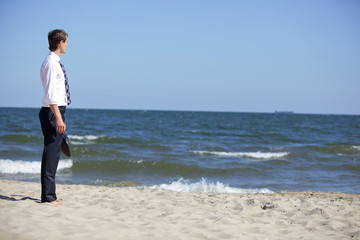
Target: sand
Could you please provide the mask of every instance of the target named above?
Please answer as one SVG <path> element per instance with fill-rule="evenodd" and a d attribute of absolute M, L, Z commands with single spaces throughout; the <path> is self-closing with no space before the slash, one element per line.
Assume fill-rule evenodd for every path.
<path fill-rule="evenodd" d="M 100 186 L 72 185 L 57 185 L 57 196 L 63 199 L 63 205 L 57 206 L 46 203 L 40 203 L 40 183 L 35 183 L 0 180 L 0 239 L 24 239 L 28 240 L 53 239 L 137 239 L 141 240 L 146 239 L 166 240 L 179 239 L 279 239 L 360 239 L 360 194 L 354 194 L 313 192 L 278 192 L 271 194 L 188 193 L 184 193 L 162 190 L 155 190 L 143 188 L 120 188 Z"/>

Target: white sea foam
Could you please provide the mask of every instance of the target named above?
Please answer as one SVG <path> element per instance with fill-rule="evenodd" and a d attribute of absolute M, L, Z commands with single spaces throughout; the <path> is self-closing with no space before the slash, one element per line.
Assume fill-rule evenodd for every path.
<path fill-rule="evenodd" d="M 97 139 L 103 136 L 87 135 L 83 136 L 75 135 L 68 135 L 69 139 L 74 140 L 78 140 L 82 141 L 85 140 L 92 141 Z"/>
<path fill-rule="evenodd" d="M 87 145 L 90 143 L 88 142 L 83 142 L 75 141 L 71 141 L 71 145 Z"/>
<path fill-rule="evenodd" d="M 220 182 L 213 183 L 208 181 L 203 177 L 201 181 L 194 183 L 190 182 L 181 178 L 176 181 L 169 184 L 165 184 L 155 185 L 148 188 L 153 189 L 161 189 L 179 192 L 188 192 L 211 193 L 274 193 L 270 190 L 265 188 L 259 189 L 248 189 L 234 188 L 224 184 Z"/>
<path fill-rule="evenodd" d="M 28 161 L 18 160 L 0 159 L 0 173 L 11 174 L 28 173 L 33 174 L 37 174 L 41 172 L 41 162 L 39 161 Z M 70 168 L 73 166 L 73 161 L 70 159 L 66 160 L 60 160 L 59 163 L 58 167 L 58 171 L 65 169 Z"/>
<path fill-rule="evenodd" d="M 70 144 L 73 145 L 86 145 L 94 143 L 93 141 L 98 139 L 104 136 L 87 135 L 83 136 L 77 135 L 68 135 L 68 136 L 70 140 Z"/>
<path fill-rule="evenodd" d="M 272 152 L 226 152 L 206 151 L 191 151 L 192 153 L 204 155 L 208 154 L 210 155 L 214 155 L 228 157 L 245 157 L 259 159 L 264 159 L 281 158 L 286 156 L 290 154 L 291 153 L 285 152 L 276 152 L 278 153 Z"/>
<path fill-rule="evenodd" d="M 352 146 L 353 148 L 360 151 L 360 146 Z"/>
<path fill-rule="evenodd" d="M 201 131 L 197 130 L 192 130 L 189 132 L 194 133 L 199 133 Z"/>

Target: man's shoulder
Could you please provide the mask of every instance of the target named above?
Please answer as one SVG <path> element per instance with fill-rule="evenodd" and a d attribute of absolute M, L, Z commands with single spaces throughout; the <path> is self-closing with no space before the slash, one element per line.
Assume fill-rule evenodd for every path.
<path fill-rule="evenodd" d="M 44 60 L 41 66 L 41 69 L 47 68 L 49 67 L 56 66 L 56 63 L 57 65 L 59 61 L 56 58 L 53 54 L 49 53 Z"/>

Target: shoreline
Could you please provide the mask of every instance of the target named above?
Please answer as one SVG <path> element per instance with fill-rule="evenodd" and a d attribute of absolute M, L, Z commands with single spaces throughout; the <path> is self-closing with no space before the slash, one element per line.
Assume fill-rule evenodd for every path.
<path fill-rule="evenodd" d="M 248 239 L 360 239 L 360 194 L 325 192 L 285 192 L 263 193 L 198 193 L 176 192 L 158 189 L 109 187 L 103 186 L 57 184 L 57 196 L 63 200 L 63 205 L 57 206 L 46 203 L 40 203 L 40 183 L 24 182 L 8 180 L 0 180 L 0 235 L 2 239 L 49 239 L 91 239 L 108 239 L 112 238 L 125 239 Z"/>

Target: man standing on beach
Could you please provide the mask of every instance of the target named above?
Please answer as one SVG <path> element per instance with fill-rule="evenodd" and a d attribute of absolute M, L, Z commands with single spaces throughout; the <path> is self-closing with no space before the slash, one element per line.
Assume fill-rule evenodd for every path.
<path fill-rule="evenodd" d="M 65 53 L 68 43 L 67 44 L 68 35 L 64 30 L 56 29 L 48 33 L 48 39 L 50 52 L 42 64 L 40 71 L 41 80 L 44 92 L 44 96 L 42 100 L 42 107 L 39 114 L 42 132 L 44 137 L 44 148 L 42 157 L 41 172 L 41 186 L 42 190 L 41 195 L 41 201 L 57 205 L 61 204 L 56 195 L 55 177 L 60 157 L 61 149 L 61 145 L 66 128 L 65 119 L 65 115 L 66 106 L 71 103 L 68 81 L 65 69 L 60 60 L 60 55 Z"/>

